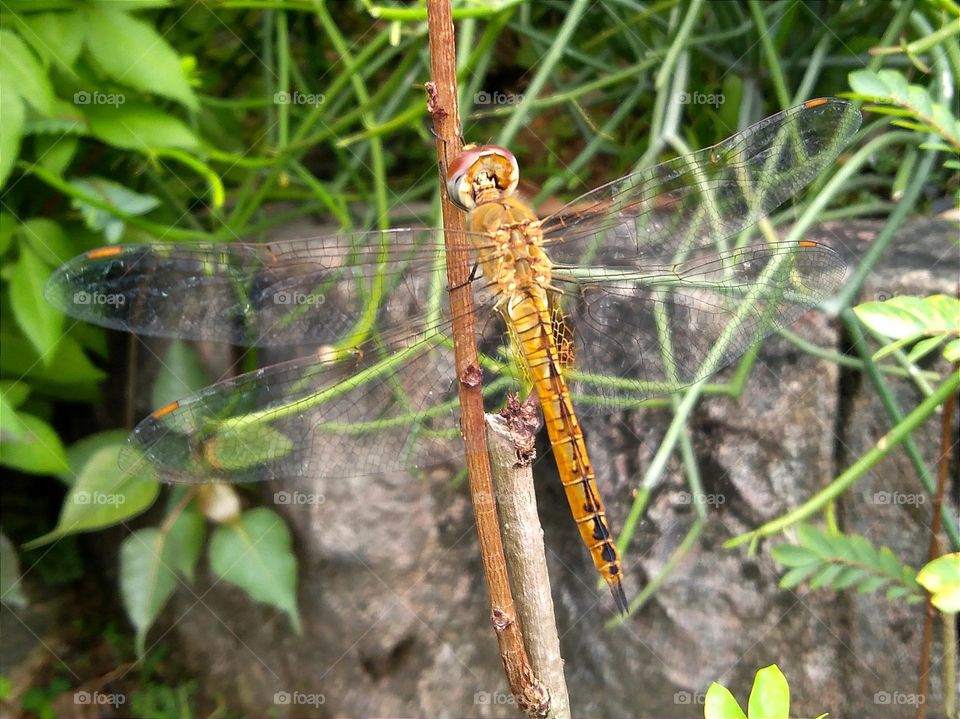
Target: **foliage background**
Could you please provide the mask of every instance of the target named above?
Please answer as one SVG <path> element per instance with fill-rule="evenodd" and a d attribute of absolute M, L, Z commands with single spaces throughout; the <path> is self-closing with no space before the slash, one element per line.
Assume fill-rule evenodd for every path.
<path fill-rule="evenodd" d="M 66 663 L 77 670 L 48 665 L 22 700 L 24 709 L 47 716 L 55 698 L 134 659 L 176 579 L 158 587 L 132 569 L 167 551 L 184 579 L 191 580 L 204 546 L 216 572 L 217 548 L 228 554 L 241 536 L 221 527 L 204 530 L 211 504 L 123 480 L 112 461 L 125 432 L 109 432 L 208 381 L 209 358 L 174 345 L 159 376 L 142 378 L 135 343 L 65 319 L 43 301 L 42 285 L 56 265 L 87 249 L 113 242 L 261 239 L 298 218 L 321 216 L 345 229 L 395 226 L 417 221 L 436 224 L 437 169 L 422 83 L 429 78 L 424 8 L 353 2 L 235 0 L 217 3 L 62 1 L 6 2 L 0 8 L 0 182 L 4 188 L 0 216 L 0 341 L 4 570 L 18 563 L 26 578 L 22 586 L 4 585 L 4 602 L 21 607 L 29 596 L 77 596 Z M 756 119 L 814 96 L 848 92 L 850 72 L 887 68 L 920 87 L 931 104 L 950 105 L 960 64 L 954 3 L 794 2 L 490 2 L 456 4 L 464 137 L 510 146 L 521 161 L 524 193 L 543 208 L 643 165 L 714 143 Z M 835 207 L 820 217 L 895 217 L 887 241 L 908 212 L 932 214 L 955 205 L 956 171 L 920 147 L 926 133 L 894 130 L 889 115 L 868 114 L 861 137 L 890 135 L 834 193 Z M 161 642 L 137 669 L 132 697 L 156 714 L 187 702 L 213 706 L 220 702 L 179 675 Z M 296 566 L 288 535 L 281 532 L 263 560 L 285 568 L 274 578 L 225 576 L 256 597 L 285 610 L 297 629 Z M 124 498 L 123 504 L 95 510 L 81 498 L 104 488 Z M 245 511 L 243 521 L 256 524 L 268 509 Z M 133 535 L 160 550 L 138 554 Z M 956 127 L 939 127 L 947 150 Z M 870 56 L 870 48 L 898 46 L 900 51 Z M 779 224 L 802 214 L 798 207 L 775 218 Z M 862 280 L 876 253 L 858 269 Z"/>

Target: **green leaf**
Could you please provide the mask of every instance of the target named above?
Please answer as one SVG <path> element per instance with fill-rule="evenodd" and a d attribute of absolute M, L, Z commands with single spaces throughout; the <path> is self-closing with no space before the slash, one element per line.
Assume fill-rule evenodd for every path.
<path fill-rule="evenodd" d="M 21 608 L 27 606 L 28 602 L 20 587 L 20 571 L 19 560 L 14 546 L 4 533 L 0 533 L 0 597 L 5 605 L 15 608 Z"/>
<path fill-rule="evenodd" d="M 194 579 L 196 566 L 202 549 L 205 525 L 202 516 L 194 504 L 190 504 L 184 509 L 171 526 L 168 535 L 168 541 L 170 552 L 169 565 L 188 581 L 192 583 Z"/>
<path fill-rule="evenodd" d="M 28 543 L 27 548 L 40 546 L 68 534 L 99 529 L 116 524 L 139 514 L 152 505 L 159 491 L 159 485 L 121 471 L 118 465 L 119 444 L 102 448 L 91 456 L 66 496 L 57 527 L 52 531 Z"/>
<path fill-rule="evenodd" d="M 948 361 L 953 362 L 960 361 L 960 339 L 949 341 L 949 343 L 944 347 L 944 356 Z"/>
<path fill-rule="evenodd" d="M 68 467 L 66 455 L 59 437 L 53 428 L 40 418 L 24 413 L 19 413 L 18 417 L 27 430 L 21 441 L 0 440 L 0 464 L 24 472 L 35 474 L 55 474 L 66 471 Z"/>
<path fill-rule="evenodd" d="M 714 682 L 707 690 L 704 701 L 704 719 L 748 719 L 729 690 Z"/>
<path fill-rule="evenodd" d="M 159 200 L 155 196 L 137 193 L 113 181 L 92 176 L 87 178 L 71 180 L 69 184 L 86 195 L 91 195 L 107 203 L 121 213 L 136 216 L 145 214 L 160 205 Z M 80 211 L 87 226 L 92 230 L 103 233 L 108 243 L 116 243 L 123 234 L 126 227 L 126 222 L 110 212 L 75 198 L 71 200 L 71 206 Z"/>
<path fill-rule="evenodd" d="M 120 552 L 120 588 L 125 609 L 136 631 L 136 649 L 139 658 L 145 656 L 145 642 L 147 633 L 176 587 L 177 580 L 171 564 L 167 536 L 157 528 L 147 528 L 136 531 L 123 541 Z"/>
<path fill-rule="evenodd" d="M 790 544 L 787 543 L 778 545 L 771 550 L 771 556 L 778 562 L 787 567 L 802 567 L 819 561 L 818 555 L 805 546 Z"/>
<path fill-rule="evenodd" d="M 884 585 L 889 581 L 886 577 L 880 576 L 872 576 L 859 585 L 857 591 L 860 593 L 869 593 L 875 591 Z"/>
<path fill-rule="evenodd" d="M 867 302 L 855 307 L 854 311 L 861 322 L 876 333 L 892 339 L 900 339 L 916 337 L 924 332 L 925 324 L 919 299 L 912 297 L 895 297 L 883 302 Z"/>
<path fill-rule="evenodd" d="M 90 362 L 80 345 L 70 337 L 63 337 L 58 344 L 53 362 L 48 368 L 39 362 L 32 345 L 23 337 L 3 331 L 0 335 L 0 368 L 6 373 L 29 379 L 33 382 L 47 382 L 58 387 L 60 399 L 78 398 L 77 387 L 86 384 L 92 385 L 106 379 L 106 374 Z"/>
<path fill-rule="evenodd" d="M 823 565 L 810 582 L 810 587 L 813 589 L 832 586 L 833 581 L 840 575 L 845 565 L 837 563 L 832 564 L 827 564 Z"/>
<path fill-rule="evenodd" d="M 798 542 L 822 558 L 828 558 L 834 556 L 834 547 L 825 533 L 812 525 L 806 524 L 798 526 Z"/>
<path fill-rule="evenodd" d="M 884 546 L 879 549 L 878 558 L 883 572 L 891 577 L 899 577 L 901 574 L 902 566 L 899 560 L 893 552 L 889 548 Z"/>
<path fill-rule="evenodd" d="M 15 231 L 15 236 L 21 241 L 28 245 L 33 252 L 46 264 L 55 268 L 66 262 L 76 254 L 75 250 L 59 223 L 47 218 L 38 217 L 27 220 L 18 225 Z"/>
<path fill-rule="evenodd" d="M 42 114 L 51 114 L 54 96 L 53 89 L 46 72 L 36 57 L 19 36 L 8 30 L 0 30 L 0 76 L 4 77 L 4 91 L 16 93 L 25 102 Z M 4 116 L 4 123 L 8 120 Z"/>
<path fill-rule="evenodd" d="M 776 665 L 771 665 L 758 671 L 755 680 L 748 702 L 748 715 L 750 719 L 785 719 L 789 718 L 790 700 L 789 686 L 786 679 L 780 670 Z"/>
<path fill-rule="evenodd" d="M 209 385 L 209 380 L 204 370 L 198 354 L 190 345 L 181 341 L 174 341 L 170 345 L 161 363 L 161 368 L 155 381 L 152 394 L 152 407 L 161 407 L 195 392 Z"/>
<path fill-rule="evenodd" d="M 165 39 L 150 24 L 104 4 L 86 7 L 87 20 L 86 49 L 104 71 L 118 83 L 146 92 L 153 93 L 176 100 L 191 109 L 197 109 L 198 103 L 185 74 L 178 55 Z"/>
<path fill-rule="evenodd" d="M 57 176 L 63 176 L 76 154 L 79 144 L 78 138 L 73 136 L 55 135 L 34 135 L 35 158 L 37 163 Z"/>
<path fill-rule="evenodd" d="M 74 66 L 82 46 L 85 29 L 85 24 L 81 15 L 74 12 L 50 12 L 23 15 L 22 20 L 27 29 L 23 34 L 46 65 L 54 62 L 63 70 L 70 74 L 74 74 Z"/>
<path fill-rule="evenodd" d="M 942 344 L 946 341 L 947 337 L 942 335 L 927 338 L 918 342 L 909 353 L 907 357 L 908 361 L 913 364 L 918 362 L 929 353 L 936 350 L 938 346 Z"/>
<path fill-rule="evenodd" d="M 821 565 L 818 563 L 813 563 L 808 565 L 793 568 L 786 572 L 781 579 L 779 585 L 783 589 L 791 589 L 807 579 L 818 570 Z"/>
<path fill-rule="evenodd" d="M 845 589 L 858 583 L 869 575 L 868 570 L 859 567 L 851 566 L 845 566 L 843 570 L 833 581 L 833 588 L 837 590 Z"/>
<path fill-rule="evenodd" d="M 19 416 L 13 404 L 9 401 L 5 392 L 0 391 L 0 440 L 20 443 L 28 441 L 29 428 Z"/>
<path fill-rule="evenodd" d="M 932 594 L 932 603 L 941 611 L 947 613 L 955 613 L 960 612 L 960 553 L 953 553 L 944 555 L 926 564 L 917 575 L 917 582 Z"/>
<path fill-rule="evenodd" d="M 104 431 L 90 435 L 67 447 L 66 454 L 70 470 L 57 476 L 68 486 L 73 486 L 85 466 L 95 454 L 105 447 L 116 447 L 124 444 L 127 440 L 128 434 L 126 430 L 117 429 Z"/>
<path fill-rule="evenodd" d="M 84 105 L 84 111 L 91 133 L 105 143 L 117 148 L 147 152 L 158 149 L 173 148 L 196 150 L 200 143 L 194 133 L 180 120 L 164 110 L 143 103 L 127 102 L 121 105 L 97 104 Z"/>
<path fill-rule="evenodd" d="M 0 256 L 4 255 L 12 244 L 14 232 L 15 228 L 18 226 L 18 222 L 12 213 L 0 210 Z M 2 184 L 2 178 L 0 178 L 0 184 Z M 0 97 L 0 102 L 2 102 L 2 97 Z"/>
<path fill-rule="evenodd" d="M 31 389 L 29 385 L 21 381 L 7 380 L 0 380 L 0 392 L 8 403 L 14 408 L 20 407 L 30 395 Z"/>
<path fill-rule="evenodd" d="M 219 468 L 229 470 L 245 469 L 281 458 L 293 449 L 294 444 L 287 436 L 268 424 L 252 421 L 247 424 L 230 426 L 229 430 L 222 431 L 210 439 L 204 449 L 205 455 Z"/>
<path fill-rule="evenodd" d="M 13 314 L 18 324 L 35 349 L 41 362 L 48 366 L 53 362 L 57 343 L 61 337 L 64 320 L 64 316 L 44 300 L 44 286 L 52 271 L 28 246 L 21 245 L 19 261 L 13 267 L 10 284 L 10 296 Z"/>
<path fill-rule="evenodd" d="M 2 120 L 0 124 L 0 187 L 3 187 L 13 168 L 19 154 L 25 117 L 25 110 L 22 101 L 18 95 L 10 90 L 10 82 L 3 75 L 0 70 L 0 116 Z"/>
<path fill-rule="evenodd" d="M 302 631 L 296 604 L 296 560 L 292 552 L 289 531 L 281 518 L 269 509 L 259 508 L 243 513 L 237 522 L 219 526 L 213 533 L 210 549 L 210 564 L 215 573 L 225 580 L 245 590 L 253 599 L 273 605 L 287 613 L 297 634 Z"/>
<path fill-rule="evenodd" d="M 868 70 L 859 70 L 849 73 L 848 80 L 851 89 L 858 94 L 873 98 L 883 98 L 887 96 L 888 90 L 886 85 L 875 72 Z"/>

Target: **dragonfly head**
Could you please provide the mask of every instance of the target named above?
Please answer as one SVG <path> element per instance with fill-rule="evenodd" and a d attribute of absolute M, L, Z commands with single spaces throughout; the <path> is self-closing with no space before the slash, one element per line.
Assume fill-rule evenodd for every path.
<path fill-rule="evenodd" d="M 450 200 L 460 208 L 466 211 L 470 211 L 480 204 L 512 195 L 516 190 L 519 179 L 519 168 L 515 155 L 505 148 L 493 145 L 474 146 L 469 144 L 448 168 L 447 189 Z"/>

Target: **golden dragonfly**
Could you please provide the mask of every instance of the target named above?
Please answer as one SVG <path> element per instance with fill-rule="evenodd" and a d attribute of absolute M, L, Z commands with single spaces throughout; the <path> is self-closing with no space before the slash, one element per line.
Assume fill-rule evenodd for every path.
<path fill-rule="evenodd" d="M 716 145 L 624 176 L 589 192 L 542 220 L 516 195 L 520 170 L 511 152 L 496 146 L 469 147 L 448 169 L 448 194 L 469 215 L 467 240 L 476 310 L 484 311 L 478 332 L 486 397 L 492 402 L 512 391 L 535 391 L 569 504 L 582 539 L 622 613 L 627 609 L 621 564 L 578 417 L 615 410 L 696 383 L 732 361 L 771 332 L 790 323 L 840 288 L 846 265 L 836 252 L 817 241 L 756 241 L 745 231 L 811 182 L 836 159 L 860 127 L 860 112 L 845 100 L 820 98 L 772 115 Z M 46 288 L 47 299 L 72 317 L 137 334 L 214 341 L 244 346 L 309 345 L 318 348 L 306 356 L 227 379 L 153 412 L 134 429 L 120 459 L 123 468 L 173 483 L 244 482 L 296 476 L 346 481 L 365 475 L 419 470 L 457 461 L 457 404 L 442 230 L 412 228 L 257 243 L 166 243 L 104 247 L 78 256 L 55 271 Z"/>

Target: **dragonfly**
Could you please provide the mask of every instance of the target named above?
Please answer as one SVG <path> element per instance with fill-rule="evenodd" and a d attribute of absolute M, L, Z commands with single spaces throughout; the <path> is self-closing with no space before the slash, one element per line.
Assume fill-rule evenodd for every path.
<path fill-rule="evenodd" d="M 542 220 L 517 194 L 519 163 L 507 149 L 495 146 L 468 147 L 447 169 L 447 194 L 469 216 L 463 251 L 469 254 L 485 400 L 496 403 L 513 391 L 537 395 L 557 468 L 579 534 L 621 613 L 628 611 L 623 569 L 579 418 L 636 406 L 645 398 L 677 391 L 707 378 L 779 328 L 787 326 L 841 287 L 847 265 L 833 249 L 816 241 L 755 240 L 747 230 L 800 191 L 835 161 L 860 127 L 860 112 L 847 101 L 823 97 L 774 114 L 713 146 L 632 173 L 589 191 Z M 359 477 L 462 463 L 449 294 L 444 278 L 445 244 L 442 229 L 408 228 L 256 243 L 165 243 L 107 246 L 78 256 L 56 270 L 45 287 L 48 300 L 73 318 L 140 335 L 214 341 L 247 347 L 310 346 L 304 356 L 226 379 L 154 411 L 135 427 L 119 457 L 122 469 L 168 483 L 248 482 L 301 476 L 348 483 Z"/>

